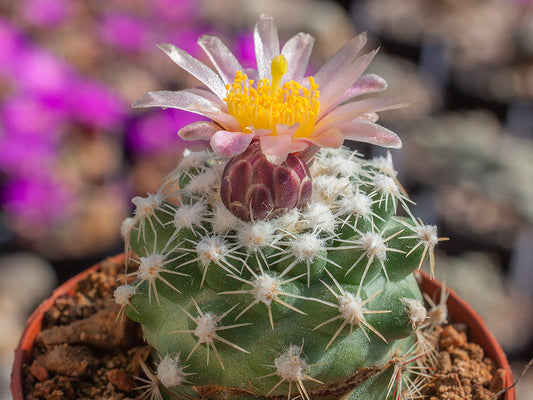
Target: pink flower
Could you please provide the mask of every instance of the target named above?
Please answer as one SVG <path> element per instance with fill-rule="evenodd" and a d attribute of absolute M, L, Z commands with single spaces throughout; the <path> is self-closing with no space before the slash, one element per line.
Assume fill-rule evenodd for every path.
<path fill-rule="evenodd" d="M 336 148 L 341 146 L 345 140 L 354 140 L 394 148 L 401 148 L 401 141 L 395 133 L 377 124 L 377 112 L 401 107 L 408 104 L 404 100 L 358 96 L 384 91 L 388 84 L 380 77 L 373 74 L 363 74 L 377 51 L 357 57 L 366 42 L 366 34 L 360 34 L 345 45 L 312 77 L 304 78 L 314 41 L 311 35 L 300 33 L 289 40 L 280 51 L 277 29 L 274 20 L 269 16 L 261 15 L 254 30 L 254 40 L 257 69 L 244 69 L 237 59 L 218 37 L 202 36 L 198 42 L 216 68 L 216 72 L 201 62 L 175 46 L 167 44 L 158 45 L 175 63 L 204 83 L 205 87 L 173 91 L 160 91 L 146 93 L 132 105 L 137 108 L 158 106 L 181 109 L 202 115 L 212 120 L 196 122 L 186 126 L 178 132 L 184 140 L 209 140 L 214 151 L 224 156 L 232 157 L 243 152 L 256 136 L 259 140 L 262 150 L 269 162 L 278 165 L 285 161 L 289 153 L 297 153 L 312 146 Z"/>

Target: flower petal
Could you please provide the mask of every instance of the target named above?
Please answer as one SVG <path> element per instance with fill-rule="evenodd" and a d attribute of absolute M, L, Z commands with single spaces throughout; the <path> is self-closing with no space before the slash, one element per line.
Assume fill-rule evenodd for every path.
<path fill-rule="evenodd" d="M 339 106 L 335 108 L 330 112 L 324 116 L 316 123 L 315 128 L 315 133 L 318 134 L 331 128 L 337 126 L 341 124 L 357 118 L 370 111 L 372 106 L 367 104 L 361 105 L 354 102 Z M 349 107 L 352 105 L 353 103 L 353 107 Z"/>
<path fill-rule="evenodd" d="M 220 104 L 215 103 L 199 93 L 199 91 L 185 89 L 181 91 L 163 91 L 147 92 L 140 98 L 133 103 L 131 107 L 138 108 L 156 107 L 169 108 L 174 108 L 201 114 L 203 113 L 197 111 L 197 106 L 201 106 L 202 108 L 211 112 L 221 112 Z"/>
<path fill-rule="evenodd" d="M 308 141 L 309 140 L 303 141 L 298 138 L 297 139 L 293 141 L 290 152 L 293 153 L 298 153 L 302 152 L 306 150 L 312 146 L 312 142 Z M 316 151 L 312 153 L 314 154 Z"/>
<path fill-rule="evenodd" d="M 308 64 L 314 43 L 314 39 L 310 34 L 299 33 L 286 42 L 282 49 L 281 54 L 284 55 L 288 62 L 288 70 L 282 79 L 282 83 L 292 80 L 299 82 L 303 80 Z"/>
<path fill-rule="evenodd" d="M 262 13 L 254 29 L 254 42 L 259 79 L 266 78 L 270 80 L 272 79 L 271 72 L 271 65 L 273 58 L 279 55 L 279 39 L 276 25 L 273 18 Z"/>
<path fill-rule="evenodd" d="M 215 36 L 203 35 L 198 41 L 198 43 L 206 53 L 217 70 L 220 76 L 226 84 L 231 84 L 234 80 L 237 71 L 243 71 L 243 68 L 235 56 L 219 38 Z"/>
<path fill-rule="evenodd" d="M 198 121 L 185 126 L 178 131 L 178 135 L 183 139 L 188 141 L 201 140 L 208 140 L 221 128 L 212 122 L 208 121 Z"/>
<path fill-rule="evenodd" d="M 373 112 L 369 112 L 362 114 L 359 118 L 363 120 L 364 120 L 375 123 L 376 122 L 379 120 L 379 117 L 377 113 Z"/>
<path fill-rule="evenodd" d="M 336 148 L 341 147 L 345 139 L 343 134 L 340 129 L 336 128 L 331 128 L 325 131 L 324 131 L 318 135 L 313 135 L 309 138 L 305 138 L 308 142 L 321 147 Z"/>
<path fill-rule="evenodd" d="M 291 137 L 292 138 L 294 138 L 296 132 L 300 126 L 300 122 L 298 122 L 294 124 L 289 126 L 290 125 L 282 124 L 276 124 L 276 131 L 278 136 L 283 136 L 287 135 Z"/>
<path fill-rule="evenodd" d="M 314 76 L 315 83 L 319 85 L 321 92 L 323 86 L 327 85 L 328 81 L 343 71 L 356 59 L 357 55 L 366 43 L 367 39 L 366 32 L 363 32 L 348 42 L 329 59 L 318 71 Z M 342 95 L 343 91 L 340 95 Z"/>
<path fill-rule="evenodd" d="M 256 136 L 263 136 L 268 135 L 272 133 L 272 129 L 258 128 L 257 129 L 253 127 L 248 127 L 244 130 L 248 131 L 248 130 Z"/>
<path fill-rule="evenodd" d="M 275 165 L 278 165 L 285 161 L 291 149 L 292 145 L 292 137 L 289 135 L 278 136 L 264 136 L 260 137 L 261 150 L 269 162 Z"/>
<path fill-rule="evenodd" d="M 213 150 L 220 155 L 227 157 L 233 157 L 245 151 L 254 137 L 254 135 L 241 132 L 218 131 L 211 137 L 210 144 Z"/>
<path fill-rule="evenodd" d="M 379 76 L 375 74 L 365 74 L 360 77 L 344 94 L 344 95 L 339 98 L 338 102 L 340 103 L 351 100 L 360 95 L 372 93 L 381 92 L 387 89 L 387 83 L 384 79 Z"/>
<path fill-rule="evenodd" d="M 221 110 L 227 110 L 227 103 L 214 94 L 212 91 L 206 88 L 198 87 L 192 87 L 194 88 L 184 89 L 186 92 L 195 94 L 205 98 L 205 99 L 210 101 L 214 104 L 218 106 Z"/>
<path fill-rule="evenodd" d="M 395 109 L 406 107 L 412 104 L 412 102 L 404 98 L 396 97 L 371 97 L 373 98 L 364 99 L 349 103 L 346 105 L 359 103 L 359 107 L 366 107 L 368 104 L 371 108 L 371 112 L 378 112 Z"/>
<path fill-rule="evenodd" d="M 329 79 L 321 85 L 319 83 L 321 111 L 326 112 L 332 107 L 340 102 L 340 99 L 343 95 L 359 78 L 368 66 L 377 53 L 378 49 L 377 49 L 354 60 L 347 65 L 341 70 L 329 77 Z"/>
<path fill-rule="evenodd" d="M 341 130 L 346 140 L 353 140 L 377 145 L 389 148 L 401 148 L 402 144 L 401 139 L 393 132 L 386 128 L 368 121 L 356 119 L 341 126 Z"/>
<path fill-rule="evenodd" d="M 258 71 L 254 69 L 250 68 L 246 68 L 244 71 L 247 77 L 255 82 L 258 82 L 259 80 Z"/>
<path fill-rule="evenodd" d="M 315 75 L 315 81 L 319 84 L 326 82 L 328 78 L 345 68 L 357 55 L 366 43 L 367 39 L 366 32 L 364 32 L 353 38 L 339 50 L 323 65 Z"/>
<path fill-rule="evenodd" d="M 344 104 L 337 107 L 320 118 L 315 127 L 318 132 L 324 131 L 330 128 L 360 117 L 364 114 L 371 112 L 375 113 L 381 111 L 400 108 L 410 105 L 410 102 L 404 99 L 398 98 L 376 98 L 372 97 Z"/>
<path fill-rule="evenodd" d="M 191 107 L 191 111 L 199 114 L 211 119 L 221 125 L 223 129 L 231 131 L 242 131 L 239 122 L 231 115 L 226 112 L 216 111 L 212 111 L 200 105 L 195 106 Z"/>
<path fill-rule="evenodd" d="M 225 84 L 221 78 L 216 73 L 203 63 L 182 50 L 171 44 L 161 44 L 157 46 L 162 50 L 178 65 L 202 82 L 222 100 L 226 95 L 226 91 Z"/>

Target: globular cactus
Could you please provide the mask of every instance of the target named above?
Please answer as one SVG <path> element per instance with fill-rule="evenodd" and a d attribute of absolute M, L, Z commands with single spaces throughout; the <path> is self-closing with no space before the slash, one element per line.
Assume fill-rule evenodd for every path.
<path fill-rule="evenodd" d="M 412 273 L 431 255 L 438 240 L 434 226 L 424 226 L 414 218 L 408 208 L 409 201 L 395 181 L 394 170 L 381 159 L 365 161 L 347 149 L 322 150 L 315 157 L 310 169 L 313 183 L 312 199 L 301 209 L 294 208 L 283 216 L 266 220 L 243 221 L 235 217 L 224 205 L 219 195 L 224 160 L 210 152 L 187 153 L 176 169 L 170 174 L 157 194 L 133 200 L 137 207 L 134 217 L 126 221 L 128 243 L 137 256 L 138 270 L 131 273 L 136 281 L 120 288 L 120 303 L 125 305 L 127 315 L 142 325 L 145 339 L 159 356 L 160 383 L 181 391 L 192 385 L 200 397 L 219 397 L 277 396 L 298 393 L 305 398 L 342 397 L 384 399 L 393 395 L 399 379 L 409 383 L 407 376 L 392 374 L 404 360 L 420 353 L 415 332 L 426 320 L 419 289 Z M 169 369 L 176 372 L 172 379 L 165 375 Z M 404 216 L 396 213 L 398 207 Z"/>
<path fill-rule="evenodd" d="M 346 138 L 391 147 L 402 145 L 396 134 L 376 124 L 376 112 L 404 105 L 403 101 L 357 97 L 387 88 L 382 78 L 362 73 L 376 52 L 356 57 L 366 40 L 364 33 L 353 39 L 311 78 L 303 78 L 313 41 L 309 35 L 297 34 L 280 50 L 273 19 L 262 15 L 254 31 L 258 71 L 245 70 L 255 78 L 250 80 L 236 59 L 216 37 L 202 37 L 199 41 L 219 73 L 171 45 L 159 46 L 178 64 L 204 82 L 207 87 L 176 92 L 150 92 L 133 104 L 138 107 L 158 106 L 180 108 L 205 115 L 213 121 L 200 121 L 183 128 L 179 134 L 186 139 L 209 139 L 213 151 L 187 152 L 156 193 L 133 199 L 135 214 L 124 222 L 122 229 L 128 257 L 139 267 L 126 275 L 130 282 L 116 290 L 115 298 L 129 318 L 141 324 L 145 340 L 154 348 L 153 369 L 146 368 L 146 397 L 227 398 L 243 399 L 279 397 L 374 399 L 416 398 L 427 375 L 421 359 L 434 360 L 430 343 L 420 328 L 429 324 L 414 273 L 428 257 L 433 270 L 433 251 L 438 240 L 435 226 L 426 226 L 411 214 L 408 197 L 397 180 L 390 156 L 367 161 L 341 145 Z"/>

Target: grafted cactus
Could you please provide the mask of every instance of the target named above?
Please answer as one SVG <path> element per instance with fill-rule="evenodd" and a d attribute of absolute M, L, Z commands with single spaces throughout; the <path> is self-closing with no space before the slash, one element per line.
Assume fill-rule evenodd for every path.
<path fill-rule="evenodd" d="M 420 358 L 432 360 L 430 343 L 419 327 L 429 324 L 413 272 L 428 258 L 433 270 L 433 250 L 438 241 L 435 227 L 423 225 L 409 210 L 409 200 L 398 183 L 390 156 L 367 161 L 341 145 L 346 138 L 389 147 L 401 147 L 399 136 L 377 124 L 377 112 L 405 105 L 405 101 L 361 96 L 386 89 L 385 80 L 373 74 L 362 75 L 376 51 L 357 57 L 367 38 L 363 33 L 346 44 L 313 77 L 303 78 L 314 38 L 298 33 L 281 48 L 273 19 L 262 15 L 254 30 L 257 70 L 245 70 L 217 37 L 203 36 L 199 41 L 218 73 L 174 46 L 160 45 L 172 60 L 204 83 L 206 87 L 174 92 L 149 92 L 133 104 L 137 107 L 174 107 L 198 113 L 211 119 L 190 124 L 178 133 L 187 140 L 208 139 L 213 152 L 187 153 L 156 194 L 134 199 L 135 214 L 123 224 L 126 252 L 139 267 L 127 275 L 131 282 L 117 290 L 116 299 L 128 316 L 142 325 L 145 340 L 154 348 L 154 370 L 145 367 L 147 397 L 158 398 L 165 396 L 244 399 L 280 397 L 374 399 L 416 398 L 426 374 Z"/>
<path fill-rule="evenodd" d="M 129 246 L 137 256 L 138 270 L 131 273 L 135 281 L 120 289 L 119 302 L 125 305 L 127 316 L 141 324 L 145 338 L 160 358 L 158 375 L 161 384 L 176 383 L 170 387 L 179 392 L 193 386 L 200 397 L 219 397 L 277 396 L 297 393 L 306 398 L 341 397 L 386 399 L 403 382 L 410 382 L 398 366 L 423 351 L 414 332 L 426 321 L 420 292 L 412 272 L 431 256 L 437 240 L 435 227 L 421 225 L 408 210 L 409 201 L 396 182 L 392 164 L 381 159 L 365 161 L 345 148 L 335 150 L 322 150 L 315 157 L 310 169 L 313 180 L 313 196 L 301 210 L 294 208 L 283 216 L 266 220 L 241 221 L 228 211 L 219 197 L 221 174 L 225 160 L 209 152 L 187 153 L 157 194 L 133 200 L 137 207 L 134 217 L 125 223 Z M 179 376 L 167 377 L 169 369 Z"/>

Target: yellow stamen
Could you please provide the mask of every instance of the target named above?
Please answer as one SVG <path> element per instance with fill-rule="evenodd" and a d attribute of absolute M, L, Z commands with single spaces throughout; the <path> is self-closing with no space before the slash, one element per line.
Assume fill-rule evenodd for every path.
<path fill-rule="evenodd" d="M 309 77 L 309 88 L 305 88 L 299 83 L 292 80 L 281 85 L 281 80 L 288 70 L 288 63 L 285 56 L 281 55 L 274 58 L 271 65 L 272 83 L 267 79 L 263 79 L 254 86 L 254 81 L 249 79 L 242 71 L 238 71 L 232 85 L 226 85 L 227 95 L 224 100 L 227 102 L 229 114 L 235 117 L 243 130 L 249 132 L 251 128 L 258 129 L 272 129 L 272 135 L 276 135 L 276 124 L 282 124 L 290 126 L 299 123 L 300 125 L 294 137 L 309 137 L 314 129 L 320 107 L 318 86 L 314 81 L 313 77 Z"/>

